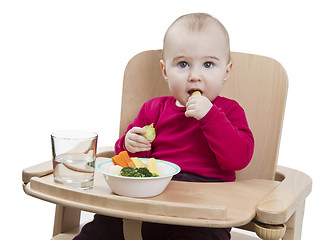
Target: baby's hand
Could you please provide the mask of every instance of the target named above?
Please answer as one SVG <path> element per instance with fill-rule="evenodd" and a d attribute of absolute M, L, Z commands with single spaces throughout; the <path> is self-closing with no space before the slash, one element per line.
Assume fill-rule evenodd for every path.
<path fill-rule="evenodd" d="M 193 117 L 199 120 L 205 116 L 212 107 L 213 105 L 207 97 L 200 95 L 192 95 L 188 100 L 188 101 L 186 104 L 186 109 L 185 116 L 188 117 Z"/>
<path fill-rule="evenodd" d="M 142 128 L 138 127 L 134 127 L 128 131 L 125 137 L 125 146 L 128 151 L 132 153 L 134 153 L 144 151 L 148 151 L 151 149 L 151 145 L 149 141 L 144 137 L 139 134 L 145 134 L 146 130 Z"/>

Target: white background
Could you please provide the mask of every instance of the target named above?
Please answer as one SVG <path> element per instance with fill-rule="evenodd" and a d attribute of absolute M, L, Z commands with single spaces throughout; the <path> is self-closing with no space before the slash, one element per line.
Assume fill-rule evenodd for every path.
<path fill-rule="evenodd" d="M 313 178 L 313 190 L 306 203 L 303 230 L 303 239 L 316 239 L 320 232 L 321 224 L 319 216 L 322 212 L 322 155 L 323 142 L 322 87 L 322 70 L 323 41 L 322 26 L 323 18 L 320 1 L 309 0 L 305 1 L 235 1 L 231 0 L 187 1 L 136 1 L 128 0 L 124 1 L 44 0 L 7 0 L 2 0 L 0 4 L 0 47 L 1 161 L 1 180 L 3 189 L 1 196 L 1 235 L 13 234 L 12 239 L 51 239 L 55 205 L 26 195 L 22 190 L 21 173 L 22 169 L 47 160 L 51 160 L 50 132 L 63 129 L 81 129 L 94 131 L 99 134 L 99 146 L 113 145 L 118 137 L 122 81 L 124 68 L 128 60 L 135 54 L 144 50 L 161 48 L 163 35 L 168 26 L 180 15 L 192 12 L 207 12 L 218 18 L 226 27 L 230 35 L 232 50 L 269 56 L 278 60 L 284 65 L 289 76 L 289 92 L 279 158 L 279 164 L 303 171 Z"/>

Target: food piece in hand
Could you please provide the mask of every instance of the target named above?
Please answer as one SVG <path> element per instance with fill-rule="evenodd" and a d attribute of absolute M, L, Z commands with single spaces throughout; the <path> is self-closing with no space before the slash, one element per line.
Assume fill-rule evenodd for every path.
<path fill-rule="evenodd" d="M 131 159 L 130 158 L 127 152 L 128 151 L 123 151 L 121 152 L 117 155 L 111 158 L 113 163 L 115 164 L 113 165 L 118 165 L 122 167 L 130 167 L 134 168 L 135 166 L 135 165 Z"/>
<path fill-rule="evenodd" d="M 131 158 L 131 159 L 135 165 L 136 168 L 146 168 L 146 166 L 139 158 L 135 157 Z"/>
<path fill-rule="evenodd" d="M 198 91 L 194 91 L 191 95 L 191 96 L 196 95 L 201 95 L 201 92 L 197 90 Z"/>
<path fill-rule="evenodd" d="M 156 175 L 159 176 L 160 174 L 159 167 L 158 169 L 157 163 L 155 158 L 150 158 L 149 160 L 148 158 L 147 167 L 148 169 L 151 173 Z"/>
<path fill-rule="evenodd" d="M 115 165 L 111 167 L 110 167 L 107 172 L 108 174 L 120 176 L 121 174 L 122 167 L 119 165 Z"/>
<path fill-rule="evenodd" d="M 142 128 L 146 130 L 146 133 L 144 134 L 141 135 L 143 136 L 151 142 L 153 142 L 156 136 L 155 127 L 154 129 L 153 122 L 152 124 L 145 126 Z"/>

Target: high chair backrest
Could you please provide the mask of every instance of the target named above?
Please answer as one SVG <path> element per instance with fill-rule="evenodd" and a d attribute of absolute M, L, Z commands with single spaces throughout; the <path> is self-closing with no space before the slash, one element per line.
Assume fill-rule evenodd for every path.
<path fill-rule="evenodd" d="M 287 76 L 283 67 L 274 59 L 262 56 L 242 53 L 232 52 L 232 59 L 233 66 L 232 73 L 223 90 L 220 95 L 226 97 L 236 100 L 244 109 L 248 120 L 249 126 L 253 133 L 255 141 L 255 148 L 253 157 L 250 164 L 244 169 L 237 172 L 237 180 L 254 178 L 269 179 L 274 179 L 277 162 L 280 139 L 287 93 Z M 143 103 L 151 98 L 170 95 L 169 89 L 167 84 L 163 78 L 159 62 L 161 58 L 161 50 L 153 50 L 140 53 L 132 58 L 129 62 L 125 70 L 123 88 L 120 127 L 120 136 L 124 134 L 128 126 L 134 119 L 137 115 Z"/>

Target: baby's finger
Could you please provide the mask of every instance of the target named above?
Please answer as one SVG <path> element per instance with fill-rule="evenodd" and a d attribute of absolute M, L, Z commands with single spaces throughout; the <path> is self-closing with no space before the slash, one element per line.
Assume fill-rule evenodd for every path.
<path fill-rule="evenodd" d="M 133 153 L 143 151 L 148 151 L 152 148 L 151 147 L 150 143 L 148 144 L 141 143 L 137 141 L 134 141 L 128 138 L 125 143 L 126 147 L 128 151 Z"/>
<path fill-rule="evenodd" d="M 133 141 L 139 141 L 137 142 L 147 143 L 146 139 L 139 134 L 142 134 L 142 132 L 146 132 L 146 130 L 144 129 L 139 128 L 135 127 L 133 128 L 127 132 L 126 137 L 126 139 L 129 139 Z"/>
<path fill-rule="evenodd" d="M 142 149 L 150 148 L 150 145 L 151 147 L 149 140 L 148 143 L 141 143 L 143 142 L 129 140 L 129 145 L 130 145 L 135 148 Z"/>
<path fill-rule="evenodd" d="M 185 116 L 188 117 L 194 117 L 194 111 L 192 110 L 186 110 L 185 112 Z"/>
<path fill-rule="evenodd" d="M 137 127 L 133 127 L 129 132 L 136 134 L 145 134 L 146 132 L 147 131 L 143 128 Z"/>
<path fill-rule="evenodd" d="M 145 137 L 142 137 L 144 136 L 138 134 L 135 134 L 132 136 L 132 140 L 138 142 L 138 143 L 146 145 L 150 145 L 149 139 L 148 141 Z"/>

